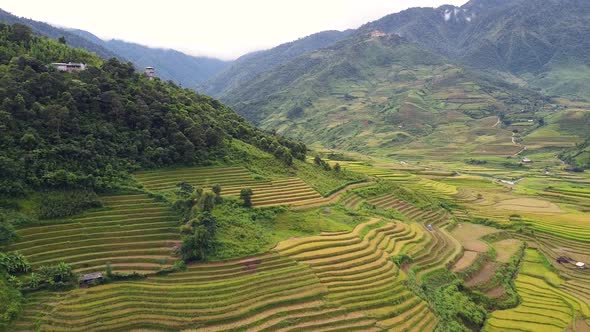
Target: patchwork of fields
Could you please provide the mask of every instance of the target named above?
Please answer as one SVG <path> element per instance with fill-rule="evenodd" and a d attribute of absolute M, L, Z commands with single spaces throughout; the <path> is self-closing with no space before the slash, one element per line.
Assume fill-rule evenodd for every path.
<path fill-rule="evenodd" d="M 34 268 L 63 261 L 70 263 L 79 272 L 103 271 L 108 261 L 116 272 L 142 272 L 150 274 L 146 279 L 119 282 L 61 293 L 42 291 L 28 296 L 22 317 L 11 327 L 15 331 L 126 331 L 134 329 L 155 330 L 224 331 L 432 331 L 440 320 L 429 303 L 412 292 L 408 286 L 408 276 L 421 280 L 430 272 L 441 268 L 450 269 L 462 278 L 465 286 L 495 299 L 507 294 L 494 277 L 499 268 L 510 260 L 523 242 L 536 249 L 528 249 L 514 285 L 523 302 L 511 309 L 494 311 L 486 323 L 484 331 L 562 331 L 568 328 L 583 332 L 590 314 L 590 276 L 569 264 L 555 265 L 556 271 L 540 254 L 554 262 L 561 254 L 582 261 L 590 261 L 586 246 L 590 240 L 585 214 L 570 207 L 581 207 L 589 198 L 587 190 L 568 186 L 543 188 L 540 195 L 523 196 L 512 188 L 492 183 L 489 179 L 397 165 L 389 168 L 375 168 L 359 162 L 342 162 L 343 168 L 364 173 L 379 181 L 397 184 L 433 201 L 454 201 L 452 206 L 411 202 L 393 192 L 365 194 L 361 186 L 378 186 L 374 182 L 350 186 L 325 198 L 298 177 L 260 180 L 241 167 L 195 168 L 139 172 L 135 177 L 148 191 L 159 192 L 174 190 L 181 181 L 206 188 L 220 183 L 223 195 L 238 197 L 241 188 L 252 187 L 254 207 L 285 205 L 301 208 L 339 203 L 343 212 L 374 218 L 351 226 L 352 231 L 286 239 L 266 254 L 227 261 L 193 264 L 185 270 L 165 275 L 152 274 L 179 259 L 172 252 L 179 244 L 178 217 L 164 204 L 142 194 L 102 197 L 106 206 L 69 219 L 50 221 L 17 230 L 22 238 L 6 249 L 19 251 L 28 257 Z M 488 218 L 502 225 L 518 222 L 526 231 L 501 230 L 467 223 L 475 218 Z M 411 260 L 398 268 L 391 258 L 406 254 Z M 393 213 L 399 220 L 375 217 L 375 213 Z M 482 241 L 482 236 L 502 233 L 494 242 Z"/>
<path fill-rule="evenodd" d="M 555 287 L 563 282 L 556 273 L 549 269 L 538 251 L 529 248 L 526 253 L 520 272 L 515 282 L 517 291 L 523 301 L 514 309 L 495 311 L 487 322 L 485 330 L 490 332 L 497 331 L 564 331 L 568 327 L 573 328 L 577 324 L 586 324 L 576 320 L 590 317 L 590 306 Z"/>

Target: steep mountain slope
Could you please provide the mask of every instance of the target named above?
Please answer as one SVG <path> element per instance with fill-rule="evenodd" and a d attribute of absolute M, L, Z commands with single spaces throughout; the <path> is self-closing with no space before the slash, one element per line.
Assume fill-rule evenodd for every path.
<path fill-rule="evenodd" d="M 104 62 L 96 56 L 80 49 L 74 49 L 51 40 L 33 35 L 25 25 L 8 26 L 0 23 L 0 41 L 2 45 L 0 60 L 1 83 L 0 96 L 2 103 L 0 114 L 0 194 L 19 195 L 29 189 L 46 187 L 108 189 L 126 177 L 127 172 L 142 167 L 154 167 L 176 164 L 202 164 L 213 163 L 228 154 L 232 138 L 259 146 L 289 164 L 292 157 L 304 159 L 306 150 L 304 145 L 266 134 L 252 126 L 232 111 L 217 101 L 158 79 L 150 80 L 135 72 L 132 66 L 113 59 Z M 87 70 L 76 73 L 61 73 L 46 64 L 55 61 L 81 61 L 90 65 Z"/>
<path fill-rule="evenodd" d="M 381 19 L 367 24 L 358 30 L 363 33 L 378 30 L 388 33 L 397 33 L 426 48 L 472 66 L 509 72 L 525 79 L 535 86 L 545 89 L 548 93 L 590 98 L 590 90 L 587 83 L 590 71 L 590 63 L 586 55 L 590 50 L 590 44 L 586 37 L 590 32 L 590 2 L 580 0 L 517 0 L 513 1 L 499 0 L 491 1 L 473 0 L 460 7 L 444 6 L 437 8 L 414 8 L 387 16 Z"/>
<path fill-rule="evenodd" d="M 170 80 L 189 88 L 195 88 L 198 83 L 203 82 L 227 67 L 232 62 L 206 57 L 192 56 L 173 50 L 154 48 L 118 40 L 104 41 L 91 33 L 83 30 L 58 28 L 45 23 L 15 16 L 5 11 L 0 10 L 0 22 L 4 22 L 9 24 L 20 23 L 31 27 L 35 33 L 54 39 L 64 37 L 68 45 L 92 52 L 104 59 L 115 57 L 121 60 L 130 61 L 139 69 L 149 66 L 155 67 L 157 76 L 165 80 Z"/>
<path fill-rule="evenodd" d="M 274 129 L 283 134 L 328 147 L 362 151 L 398 148 L 405 144 L 429 141 L 430 148 L 455 146 L 473 151 L 487 145 L 508 144 L 505 154 L 515 153 L 518 148 L 510 145 L 511 131 L 494 125 L 497 115 L 510 118 L 518 111 L 520 118 L 534 118 L 534 112 L 541 109 L 542 98 L 537 94 L 451 64 L 446 60 L 395 34 L 388 35 L 375 31 L 346 39 L 330 47 L 305 54 L 256 78 L 226 99 L 238 112 L 265 129 Z M 472 139 L 480 135 L 488 135 L 488 140 L 478 142 Z M 494 117 L 485 132 L 476 132 L 489 123 L 488 117 Z M 440 135 L 435 138 L 429 135 Z"/>
<path fill-rule="evenodd" d="M 322 48 L 326 47 L 349 36 L 352 32 L 350 29 L 345 31 L 323 31 L 295 41 L 283 44 L 269 50 L 250 53 L 239 58 L 227 69 L 203 84 L 199 89 L 208 94 L 215 96 L 223 96 L 228 94 L 234 89 L 254 78 L 258 75 L 293 59 L 302 54 Z"/>

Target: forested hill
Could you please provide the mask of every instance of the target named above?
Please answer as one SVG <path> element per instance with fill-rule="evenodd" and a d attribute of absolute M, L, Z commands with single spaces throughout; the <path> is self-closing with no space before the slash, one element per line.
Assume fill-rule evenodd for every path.
<path fill-rule="evenodd" d="M 157 79 L 151 80 L 135 72 L 131 63 L 122 63 L 115 59 L 104 61 L 95 55 L 79 49 L 75 49 L 46 38 L 33 35 L 29 27 L 18 24 L 11 26 L 0 24 L 0 100 L 2 104 L 0 112 L 0 194 L 19 194 L 30 188 L 53 187 L 109 189 L 129 171 L 141 167 L 156 167 L 175 164 L 205 164 L 219 161 L 228 151 L 233 138 L 257 145 L 289 164 L 293 157 L 303 159 L 306 149 L 304 145 L 266 134 L 252 126 L 231 110 L 214 99 Z M 87 62 L 89 69 L 76 73 L 61 73 L 52 68 L 50 62 Z"/>

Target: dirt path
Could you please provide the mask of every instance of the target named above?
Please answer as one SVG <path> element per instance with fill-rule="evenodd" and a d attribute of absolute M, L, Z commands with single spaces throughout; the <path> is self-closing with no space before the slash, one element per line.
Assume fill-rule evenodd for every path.
<path fill-rule="evenodd" d="M 521 150 L 514 154 L 513 157 L 515 157 L 522 153 L 523 152 L 527 150 L 527 147 L 524 145 L 520 143 L 516 142 L 516 139 L 514 133 L 513 133 L 511 138 L 512 144 L 518 146 L 522 147 Z"/>
<path fill-rule="evenodd" d="M 490 281 L 493 277 L 495 273 L 496 265 L 494 262 L 487 262 L 480 271 L 477 272 L 471 279 L 467 280 L 465 284 L 470 287 L 476 286 L 484 283 Z"/>
<path fill-rule="evenodd" d="M 341 198 L 343 194 L 352 189 L 356 188 L 371 185 L 375 182 L 363 182 L 349 185 L 337 191 L 326 197 L 321 198 L 312 200 L 309 204 L 304 201 L 298 203 L 291 206 L 293 210 L 300 210 L 317 207 L 321 206 L 335 203 Z"/>
<path fill-rule="evenodd" d="M 499 117 L 498 118 L 497 122 L 491 127 L 497 127 L 500 123 L 501 121 Z"/>

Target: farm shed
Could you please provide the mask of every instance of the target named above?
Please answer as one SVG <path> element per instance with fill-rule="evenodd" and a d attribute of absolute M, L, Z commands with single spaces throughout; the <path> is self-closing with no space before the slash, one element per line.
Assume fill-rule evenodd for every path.
<path fill-rule="evenodd" d="M 100 271 L 95 273 L 85 274 L 81 276 L 80 281 L 80 285 L 84 285 L 87 286 L 91 285 L 96 282 L 101 281 L 104 279 L 103 275 Z"/>

